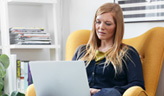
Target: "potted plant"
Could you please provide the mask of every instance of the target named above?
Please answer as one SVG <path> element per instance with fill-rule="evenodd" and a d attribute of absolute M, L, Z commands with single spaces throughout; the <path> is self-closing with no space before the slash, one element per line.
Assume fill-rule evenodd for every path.
<path fill-rule="evenodd" d="M 9 64 L 9 57 L 7 55 L 3 54 L 1 55 L 0 56 L 0 96 L 9 96 L 7 94 L 3 94 L 2 88 L 3 90 L 4 87 L 4 78 L 6 74 L 6 69 L 8 68 Z M 24 94 L 17 91 L 13 91 L 11 95 L 12 96 L 26 96 Z"/>
<path fill-rule="evenodd" d="M 4 78 L 6 74 L 6 69 L 8 68 L 9 64 L 9 57 L 7 55 L 4 54 L 0 55 L 0 96 L 4 96 L 2 95 L 7 96 L 3 94 L 2 90 L 4 87 Z"/>

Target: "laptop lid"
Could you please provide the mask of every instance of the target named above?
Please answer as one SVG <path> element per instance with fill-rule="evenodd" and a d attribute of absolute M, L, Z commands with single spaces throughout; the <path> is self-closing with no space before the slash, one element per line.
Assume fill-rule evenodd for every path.
<path fill-rule="evenodd" d="M 37 96 L 90 96 L 90 94 L 88 82 L 86 72 L 85 65 L 83 61 L 31 61 L 30 63 L 30 67 L 34 84 L 36 95 Z"/>

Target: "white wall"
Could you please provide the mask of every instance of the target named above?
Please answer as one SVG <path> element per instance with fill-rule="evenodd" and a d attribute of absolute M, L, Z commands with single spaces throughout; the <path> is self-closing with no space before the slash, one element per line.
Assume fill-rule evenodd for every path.
<path fill-rule="evenodd" d="M 81 29 L 91 29 L 92 27 L 92 26 L 94 15 L 98 7 L 103 4 L 107 2 L 113 2 L 113 0 L 70 0 L 72 1 L 70 7 L 70 32 L 71 32 Z"/>
<path fill-rule="evenodd" d="M 115 0 L 63 0 L 63 14 L 62 21 L 63 19 L 62 36 L 63 39 L 62 44 L 62 48 L 65 49 L 65 46 L 68 35 L 72 32 L 81 29 L 87 29 L 91 30 L 93 21 L 93 19 L 95 12 L 99 6 L 106 2 L 112 2 Z M 124 38 L 130 38 L 138 36 L 142 34 L 152 28 L 155 27 L 161 26 L 164 27 L 164 22 L 143 22 L 141 23 L 126 23 L 125 26 L 125 31 Z M 163 96 L 164 82 L 164 78 L 162 73 L 161 75 L 158 88 L 157 95 L 158 96 Z M 63 50 L 62 52 L 63 60 L 65 57 L 65 50 Z M 162 71 L 163 73 L 164 68 L 163 66 Z"/>
<path fill-rule="evenodd" d="M 127 38 L 132 38 L 140 35 L 152 28 L 155 27 L 164 27 L 164 22 L 144 22 L 140 23 L 125 23 L 125 32 L 124 36 L 125 40 Z"/>

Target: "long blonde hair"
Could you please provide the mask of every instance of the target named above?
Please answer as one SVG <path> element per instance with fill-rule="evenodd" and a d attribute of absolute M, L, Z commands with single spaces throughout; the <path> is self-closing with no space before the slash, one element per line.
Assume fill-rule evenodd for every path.
<path fill-rule="evenodd" d="M 124 61 L 123 58 L 125 54 L 128 49 L 128 47 L 124 44 L 122 42 L 123 37 L 124 33 L 124 27 L 123 14 L 121 9 L 119 5 L 115 3 L 106 3 L 101 6 L 100 6 L 96 12 L 93 23 L 93 25 L 89 41 L 88 42 L 86 48 L 86 53 L 82 59 L 87 61 L 87 66 L 89 65 L 90 61 L 94 59 L 95 57 L 96 49 L 97 51 L 101 44 L 101 40 L 97 37 L 96 33 L 95 22 L 97 16 L 108 12 L 112 13 L 112 15 L 114 19 L 116 27 L 113 40 L 113 45 L 110 51 L 110 52 L 107 53 L 106 57 L 106 61 L 104 65 L 105 67 L 109 65 L 110 63 L 110 61 L 113 65 L 116 73 L 122 72 L 122 61 Z"/>

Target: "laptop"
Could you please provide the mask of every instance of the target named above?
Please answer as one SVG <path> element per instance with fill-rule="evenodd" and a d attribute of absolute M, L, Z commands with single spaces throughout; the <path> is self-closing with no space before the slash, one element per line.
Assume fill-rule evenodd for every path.
<path fill-rule="evenodd" d="M 83 61 L 30 61 L 30 67 L 34 85 L 36 94 L 36 96 L 90 96 L 88 81 L 86 73 L 85 65 Z"/>

